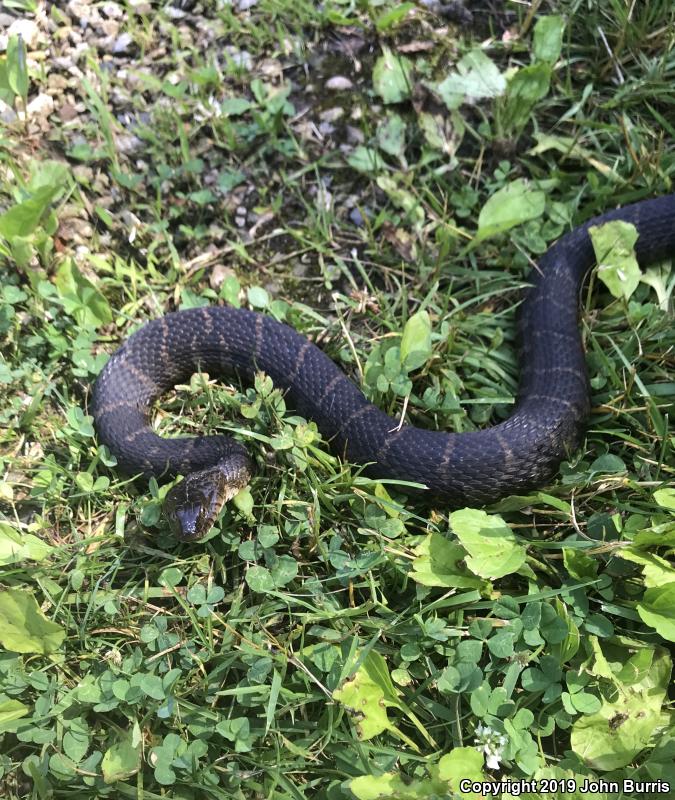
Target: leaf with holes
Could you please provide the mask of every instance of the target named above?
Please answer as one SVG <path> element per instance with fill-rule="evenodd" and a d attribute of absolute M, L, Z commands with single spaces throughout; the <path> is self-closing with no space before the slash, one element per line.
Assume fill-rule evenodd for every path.
<path fill-rule="evenodd" d="M 518 542 L 510 528 L 499 515 L 490 515 L 483 511 L 468 508 L 453 512 L 450 516 L 450 523 L 453 531 L 469 555 L 466 559 L 466 565 L 473 573 L 484 578 L 495 579 L 516 572 L 526 561 L 526 548 Z"/>
<path fill-rule="evenodd" d="M 614 297 L 628 299 L 632 296 L 640 281 L 641 273 L 634 251 L 634 247 L 638 237 L 637 231 L 634 225 L 620 220 L 616 220 L 602 225 L 589 227 L 589 231 L 598 266 L 597 271 L 598 278 L 604 283 Z"/>

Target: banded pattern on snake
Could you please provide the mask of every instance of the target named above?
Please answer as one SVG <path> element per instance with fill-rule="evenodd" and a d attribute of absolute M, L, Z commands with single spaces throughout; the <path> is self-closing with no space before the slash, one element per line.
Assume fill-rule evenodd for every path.
<path fill-rule="evenodd" d="M 250 462 L 242 445 L 227 436 L 163 439 L 153 432 L 148 421 L 152 404 L 159 396 L 200 369 L 214 376 L 236 373 L 249 380 L 261 369 L 287 394 L 287 405 L 316 424 L 335 452 L 356 463 L 370 464 L 369 472 L 376 477 L 418 482 L 427 486 L 430 494 L 451 506 L 480 505 L 545 484 L 555 473 L 562 459 L 578 445 L 590 406 L 583 348 L 577 324 L 579 287 L 595 260 L 588 227 L 620 219 L 636 225 L 639 236 L 635 253 L 644 264 L 675 252 L 675 194 L 642 202 L 603 214 L 566 234 L 548 250 L 530 276 L 531 285 L 520 308 L 521 374 L 517 406 L 508 420 L 485 430 L 458 434 L 425 430 L 399 424 L 367 400 L 359 388 L 317 347 L 289 327 L 263 315 L 243 309 L 209 307 L 171 313 L 142 327 L 111 357 L 97 379 L 93 395 L 93 413 L 99 440 L 108 446 L 125 472 L 156 476 L 193 475 L 182 489 L 175 490 L 171 501 L 178 506 L 178 534 L 186 538 L 204 535 L 203 526 L 212 520 L 188 491 L 190 486 L 208 502 L 219 502 L 223 492 L 232 494 L 250 476 Z"/>

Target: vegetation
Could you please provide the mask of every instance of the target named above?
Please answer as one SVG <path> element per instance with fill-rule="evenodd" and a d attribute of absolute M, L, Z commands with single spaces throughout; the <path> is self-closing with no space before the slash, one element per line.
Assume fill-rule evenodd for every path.
<path fill-rule="evenodd" d="M 518 373 L 515 313 L 532 262 L 574 224 L 618 205 L 671 192 L 675 170 L 675 11 L 668 1 L 599 0 L 467 5 L 473 19 L 456 6 L 381 0 L 272 0 L 196 3 L 5 0 L 3 15 L 14 14 L 0 68 L 1 165 L 0 234 L 0 443 L 0 795 L 9 798 L 264 798 L 268 800 L 480 797 L 460 780 L 540 780 L 523 798 L 666 797 L 675 785 L 675 728 L 671 676 L 675 621 L 675 489 L 673 275 L 668 261 L 639 275 L 629 255 L 593 275 L 581 300 L 593 409 L 584 445 L 567 459 L 552 485 L 485 510 L 430 508 L 334 457 L 311 421 L 298 418 L 263 374 L 249 387 L 197 375 L 160 404 L 155 422 L 160 433 L 230 431 L 248 445 L 259 467 L 247 494 L 229 506 L 206 541 L 187 545 L 172 540 L 159 513 L 167 486 L 134 483 L 117 472 L 111 454 L 97 444 L 88 406 L 92 383 L 110 353 L 136 327 L 166 311 L 222 302 L 249 307 L 283 320 L 317 342 L 382 408 L 419 426 L 466 432 L 507 417 L 515 401 Z"/>

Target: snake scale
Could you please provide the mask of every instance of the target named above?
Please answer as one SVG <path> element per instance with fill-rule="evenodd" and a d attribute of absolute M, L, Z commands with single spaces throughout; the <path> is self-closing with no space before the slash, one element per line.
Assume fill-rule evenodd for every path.
<path fill-rule="evenodd" d="M 582 343 L 578 327 L 578 299 L 582 281 L 595 261 L 588 227 L 619 219 L 634 224 L 638 230 L 637 257 L 644 264 L 675 253 L 675 194 L 641 202 L 603 214 L 572 230 L 557 241 L 533 269 L 520 311 L 521 372 L 517 406 L 508 419 L 488 429 L 457 434 L 402 426 L 367 400 L 361 391 L 320 349 L 290 327 L 261 314 L 244 309 L 208 307 L 170 313 L 143 326 L 106 362 L 93 391 L 93 414 L 99 440 L 110 448 L 123 472 L 148 476 L 188 476 L 167 498 L 171 525 L 182 538 L 200 538 L 211 525 L 223 501 L 248 481 L 252 469 L 243 445 L 226 436 L 162 439 L 150 427 L 151 406 L 158 397 L 199 369 L 213 376 L 237 374 L 248 381 L 261 369 L 286 393 L 287 405 L 316 424 L 335 452 L 358 464 L 367 464 L 374 477 L 410 481 L 427 485 L 430 496 L 450 506 L 481 505 L 546 484 L 554 475 L 562 459 L 579 444 L 589 407 L 589 394 Z"/>

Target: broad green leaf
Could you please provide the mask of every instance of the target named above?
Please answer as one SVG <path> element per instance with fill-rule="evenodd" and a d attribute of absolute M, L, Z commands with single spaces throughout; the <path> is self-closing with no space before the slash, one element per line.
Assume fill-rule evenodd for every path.
<path fill-rule="evenodd" d="M 671 511 L 675 511 L 675 488 L 663 488 L 655 491 L 653 497 L 657 504 L 662 507 Z"/>
<path fill-rule="evenodd" d="M 526 179 L 516 179 L 506 185 L 489 198 L 479 214 L 478 229 L 475 239 L 475 243 L 506 231 L 529 220 L 537 218 L 543 214 L 545 203 L 545 195 L 542 191 L 530 189 Z"/>
<path fill-rule="evenodd" d="M 561 665 L 569 661 L 575 656 L 579 649 L 581 641 L 579 629 L 569 613 L 563 602 L 556 598 L 555 603 L 555 610 L 558 617 L 567 627 L 567 635 L 560 641 L 550 643 L 550 650 L 551 654 L 558 662 Z"/>
<path fill-rule="evenodd" d="M 383 656 L 375 651 L 371 650 L 364 659 L 360 667 L 372 682 L 379 686 L 382 690 L 385 701 L 389 704 L 398 707 L 400 704 L 398 691 L 395 687 L 390 677 L 386 662 Z"/>
<path fill-rule="evenodd" d="M 598 568 L 598 561 L 585 554 L 583 551 L 577 548 L 563 548 L 563 562 L 565 567 L 570 575 L 577 580 L 582 581 L 591 580 L 596 577 Z"/>
<path fill-rule="evenodd" d="M 9 83 L 6 57 L 0 60 L 0 99 L 9 106 L 13 105 L 16 96 Z"/>
<path fill-rule="evenodd" d="M 250 520 L 254 519 L 253 514 L 254 500 L 249 487 L 247 486 L 237 492 L 237 493 L 232 499 L 233 504 L 237 509 L 241 513 Z"/>
<path fill-rule="evenodd" d="M 432 354 L 431 339 L 431 323 L 429 315 L 425 309 L 412 315 L 405 324 L 400 345 L 400 356 L 403 367 L 409 371 L 417 369 L 425 364 Z"/>
<path fill-rule="evenodd" d="M 268 307 L 270 302 L 270 296 L 265 288 L 257 286 L 252 286 L 247 291 L 248 302 L 255 308 L 263 309 Z"/>
<path fill-rule="evenodd" d="M 634 547 L 638 548 L 653 547 L 670 547 L 675 546 L 675 521 L 659 525 L 637 532 L 634 537 L 633 542 Z"/>
<path fill-rule="evenodd" d="M 26 47 L 22 37 L 17 35 L 13 35 L 8 39 L 7 48 L 6 66 L 8 82 L 13 91 L 22 98 L 26 98 L 28 94 L 29 84 L 29 79 L 27 66 Z"/>
<path fill-rule="evenodd" d="M 28 188 L 31 195 L 27 199 L 11 207 L 0 216 L 0 236 L 10 240 L 20 240 L 31 235 L 41 223 L 49 227 L 49 216 L 51 212 L 51 204 L 61 193 L 68 179 L 68 170 L 62 163 L 46 159 L 41 165 L 41 169 L 35 171 L 30 180 Z"/>
<path fill-rule="evenodd" d="M 598 264 L 597 271 L 598 278 L 604 283 L 615 298 L 630 298 L 640 282 L 641 272 L 634 251 L 634 246 L 639 236 L 634 225 L 620 220 L 615 220 L 599 226 L 593 226 L 589 228 L 589 232 Z"/>
<path fill-rule="evenodd" d="M 519 134 L 531 118 L 532 112 L 536 104 L 547 95 L 550 87 L 551 68 L 547 63 L 539 62 L 519 69 L 509 80 L 503 103 L 503 107 L 500 118 L 502 127 L 506 134 Z"/>
<path fill-rule="evenodd" d="M 86 493 L 90 493 L 94 485 L 94 478 L 90 473 L 86 472 L 78 472 L 75 476 L 75 482 L 79 489 Z"/>
<path fill-rule="evenodd" d="M 56 752 L 49 757 L 49 772 L 59 780 L 68 781 L 77 773 L 77 764 L 62 753 Z"/>
<path fill-rule="evenodd" d="M 393 177 L 389 175 L 379 175 L 377 178 L 377 184 L 387 195 L 396 206 L 404 210 L 410 218 L 410 221 L 417 230 L 423 226 L 425 219 L 424 210 L 419 200 L 414 193 L 402 187 L 400 183 Z"/>
<path fill-rule="evenodd" d="M 289 555 L 281 555 L 271 569 L 270 573 L 276 587 L 281 587 L 286 585 L 298 575 L 298 563 L 295 558 Z"/>
<path fill-rule="evenodd" d="M 233 717 L 228 719 L 223 720 L 216 725 L 216 732 L 229 741 L 234 743 L 234 749 L 236 753 L 250 752 L 254 738 L 251 734 L 249 718 L 243 717 Z"/>
<path fill-rule="evenodd" d="M 65 310 L 75 318 L 80 324 L 97 327 L 111 322 L 113 318 L 112 311 L 106 298 L 90 280 L 83 275 L 72 259 L 67 258 L 63 262 L 56 273 L 55 282 L 56 286 L 63 301 Z"/>
<path fill-rule="evenodd" d="M 453 531 L 469 555 L 466 559 L 467 567 L 474 573 L 484 578 L 495 579 L 517 571 L 524 564 L 526 557 L 526 548 L 518 543 L 515 536 L 509 527 L 499 515 L 490 515 L 480 510 L 466 508 L 450 514 L 450 523 Z"/>
<path fill-rule="evenodd" d="M 440 534 L 431 532 L 414 551 L 416 557 L 413 562 L 412 570 L 409 574 L 412 579 L 425 586 L 430 586 L 460 588 L 479 588 L 483 585 L 483 581 L 470 573 L 464 562 L 467 554 L 464 548 L 450 541 Z"/>
<path fill-rule="evenodd" d="M 86 722 L 83 718 L 79 717 L 68 720 L 68 726 L 63 736 L 62 743 L 62 747 L 65 755 L 75 763 L 80 763 L 87 753 L 91 743 L 91 730 Z"/>
<path fill-rule="evenodd" d="M 275 589 L 275 582 L 269 570 L 265 567 L 258 565 L 253 565 L 246 570 L 245 578 L 246 582 L 252 591 L 262 593 Z"/>
<path fill-rule="evenodd" d="M 31 192 L 35 193 L 44 188 L 52 190 L 59 187 L 63 187 L 67 184 L 70 172 L 67 164 L 61 161 L 52 160 L 36 161 L 31 163 L 31 174 L 28 187 Z"/>
<path fill-rule="evenodd" d="M 380 775 L 369 775 L 356 778 L 349 783 L 350 790 L 358 800 L 426 800 L 426 798 L 455 798 L 465 800 L 480 800 L 484 795 L 471 792 L 460 792 L 459 787 L 461 780 L 480 781 L 486 780 L 482 770 L 483 757 L 479 751 L 472 747 L 458 747 L 441 757 L 437 764 L 430 759 L 426 760 L 429 778 L 416 778 L 403 780 L 399 773 L 391 771 Z"/>
<path fill-rule="evenodd" d="M 411 2 L 403 2 L 386 11 L 377 18 L 375 22 L 377 30 L 381 32 L 389 29 L 393 27 L 400 21 L 405 18 L 412 9 L 416 8 L 416 4 Z"/>
<path fill-rule="evenodd" d="M 616 556 L 628 561 L 635 563 L 643 567 L 644 583 L 647 588 L 656 587 L 662 587 L 671 583 L 675 584 L 675 567 L 666 559 L 654 553 L 648 552 L 632 547 L 617 550 Z"/>
<path fill-rule="evenodd" d="M 392 500 L 391 496 L 383 484 L 376 482 L 374 485 L 373 493 L 377 499 L 382 501 L 379 505 L 391 519 L 399 519 L 401 513 L 396 503 Z"/>
<path fill-rule="evenodd" d="M 529 495 L 511 495 L 495 505 L 494 509 L 500 512 L 509 512 L 521 509 L 538 504 L 541 504 L 555 508 L 569 515 L 571 514 L 571 508 L 568 502 L 543 492 L 535 492 Z"/>
<path fill-rule="evenodd" d="M 383 54 L 377 60 L 373 68 L 373 85 L 376 92 L 387 104 L 401 102 L 410 96 L 412 84 L 412 74 L 413 66 L 411 61 L 405 57 L 395 54 L 387 46 L 382 47 Z"/>
<path fill-rule="evenodd" d="M 591 768 L 605 771 L 620 768 L 632 762 L 668 724 L 669 718 L 664 711 L 672 667 L 672 662 L 667 651 L 662 648 L 655 648 L 649 669 L 640 668 L 640 663 L 644 658 L 631 656 L 618 672 L 615 665 L 616 655 L 611 661 L 616 676 L 614 682 L 617 690 L 610 701 L 603 699 L 603 705 L 597 713 L 582 716 L 573 725 L 571 737 L 572 750 Z M 633 664 L 637 670 L 627 670 L 628 664 Z M 624 684 L 619 676 L 627 678 Z"/>
<path fill-rule="evenodd" d="M 435 746 L 434 741 L 421 723 L 408 707 L 399 698 L 398 692 L 392 683 L 384 657 L 371 650 L 365 657 L 354 676 L 333 692 L 333 697 L 358 716 L 354 721 L 359 739 L 366 740 L 388 730 L 415 750 L 420 751 L 416 744 L 389 720 L 386 709 L 390 707 L 398 708 L 407 715 L 431 745 Z"/>
<path fill-rule="evenodd" d="M 675 642 L 675 580 L 664 585 L 652 587 L 646 590 L 641 602 L 637 603 L 637 611 L 644 622 L 655 629 L 666 640 Z"/>
<path fill-rule="evenodd" d="M 673 292 L 674 286 L 673 282 L 668 283 L 672 267 L 669 262 L 650 266 L 641 273 L 640 281 L 650 286 L 656 292 L 660 309 L 668 313 L 670 298 Z"/>
<path fill-rule="evenodd" d="M 503 93 L 506 87 L 506 80 L 492 60 L 482 50 L 477 48 L 465 55 L 457 64 L 456 71 L 450 74 L 440 83 L 435 88 L 443 101 L 450 110 L 457 109 L 467 99 L 473 101 L 478 99 L 499 97 Z"/>
<path fill-rule="evenodd" d="M 377 173 L 383 168 L 384 164 L 382 157 L 376 149 L 363 146 L 360 145 L 354 149 L 346 159 L 349 166 L 358 171 L 367 174 Z"/>
<path fill-rule="evenodd" d="M 666 715 L 645 707 L 641 697 L 635 695 L 622 698 L 615 704 L 605 703 L 599 712 L 581 716 L 574 724 L 571 735 L 571 745 L 574 752 L 591 768 L 606 771 L 621 768 L 632 762 L 649 744 L 654 734 L 658 729 L 667 727 L 668 719 Z"/>
<path fill-rule="evenodd" d="M 593 461 L 590 467 L 591 472 L 608 473 L 608 474 L 617 473 L 623 473 L 627 471 L 624 461 L 619 457 L 611 453 L 607 453 L 600 456 Z"/>
<path fill-rule="evenodd" d="M 19 701 L 11 699 L 0 700 L 0 734 L 9 731 L 15 730 L 16 726 L 16 721 L 27 715 L 30 711 L 29 707 Z"/>
<path fill-rule="evenodd" d="M 0 565 L 16 563 L 25 559 L 39 561 L 46 559 L 52 551 L 53 547 L 32 534 L 24 533 L 15 530 L 9 525 L 5 523 L 0 523 Z"/>
<path fill-rule="evenodd" d="M 150 673 L 139 675 L 140 679 L 138 682 L 140 687 L 144 694 L 156 700 L 162 700 L 166 698 L 167 693 L 164 687 L 163 681 L 161 677 Z"/>
<path fill-rule="evenodd" d="M 221 103 L 221 108 L 224 114 L 229 117 L 234 116 L 238 116 L 244 113 L 255 105 L 248 99 L 241 97 L 232 97 L 230 98 L 225 98 Z"/>
<path fill-rule="evenodd" d="M 372 649 L 364 658 L 361 668 L 372 682 L 382 690 L 385 704 L 399 709 L 406 714 L 424 737 L 434 747 L 434 742 L 427 731 L 407 705 L 400 698 L 399 693 L 393 683 L 384 657 Z"/>
<path fill-rule="evenodd" d="M 418 751 L 418 747 L 389 720 L 386 708 L 391 703 L 387 703 L 383 689 L 370 678 L 367 671 L 362 665 L 351 679 L 345 682 L 342 687 L 333 691 L 333 698 L 344 705 L 354 716 L 353 720 L 360 740 L 368 740 L 387 730 L 408 743 L 414 750 Z"/>
<path fill-rule="evenodd" d="M 102 759 L 101 768 L 105 784 L 111 784 L 129 777 L 137 773 L 139 768 L 140 750 L 140 742 L 134 744 L 131 735 L 127 735 L 107 749 Z"/>
<path fill-rule="evenodd" d="M 590 636 L 589 640 L 594 656 L 594 660 L 589 670 L 590 674 L 607 679 L 615 683 L 617 682 L 617 677 L 611 667 L 603 651 L 599 640 L 597 636 Z"/>
<path fill-rule="evenodd" d="M 65 639 L 65 629 L 48 619 L 40 609 L 32 593 L 19 589 L 9 589 L 0 592 L 0 643 L 5 649 L 20 653 L 38 653 L 46 655 L 57 650 Z"/>
<path fill-rule="evenodd" d="M 50 204 L 61 189 L 60 185 L 55 187 L 44 187 L 38 190 L 33 196 L 26 200 L 10 207 L 7 211 L 0 215 L 0 236 L 10 240 L 16 237 L 26 237 L 33 233 L 43 219 L 49 212 Z"/>
<path fill-rule="evenodd" d="M 390 155 L 400 158 L 403 157 L 405 149 L 405 139 L 406 125 L 402 118 L 397 114 L 391 114 L 378 124 L 376 135 L 377 141 L 379 148 Z"/>
<path fill-rule="evenodd" d="M 391 772 L 378 775 L 365 775 L 352 779 L 349 783 L 349 789 L 358 800 L 409 800 L 415 800 L 421 796 L 417 791 L 418 787 L 403 782 L 399 774 Z"/>
<path fill-rule="evenodd" d="M 449 157 L 451 166 L 456 163 L 455 154 L 464 137 L 465 131 L 465 125 L 459 112 L 453 110 L 448 114 L 432 114 L 428 112 L 420 112 L 417 117 L 417 123 L 427 142 L 431 147 Z"/>
<path fill-rule="evenodd" d="M 563 154 L 567 158 L 575 158 L 586 162 L 603 175 L 615 180 L 619 179 L 611 167 L 599 160 L 596 153 L 583 147 L 572 137 L 552 135 L 548 133 L 534 132 L 533 137 L 537 144 L 527 152 L 535 156 L 552 149 Z"/>
<path fill-rule="evenodd" d="M 551 15 L 540 17 L 536 22 L 533 32 L 533 56 L 535 61 L 543 61 L 553 66 L 560 56 L 562 47 L 562 42 L 565 25 L 563 17 L 559 15 Z"/>
<path fill-rule="evenodd" d="M 449 790 L 458 794 L 460 781 L 464 779 L 472 781 L 482 781 L 485 777 L 483 772 L 484 760 L 483 754 L 473 747 L 456 747 L 441 758 L 438 764 L 438 777 L 449 785 Z M 475 794 L 462 792 L 462 797 L 469 798 L 479 796 Z"/>

